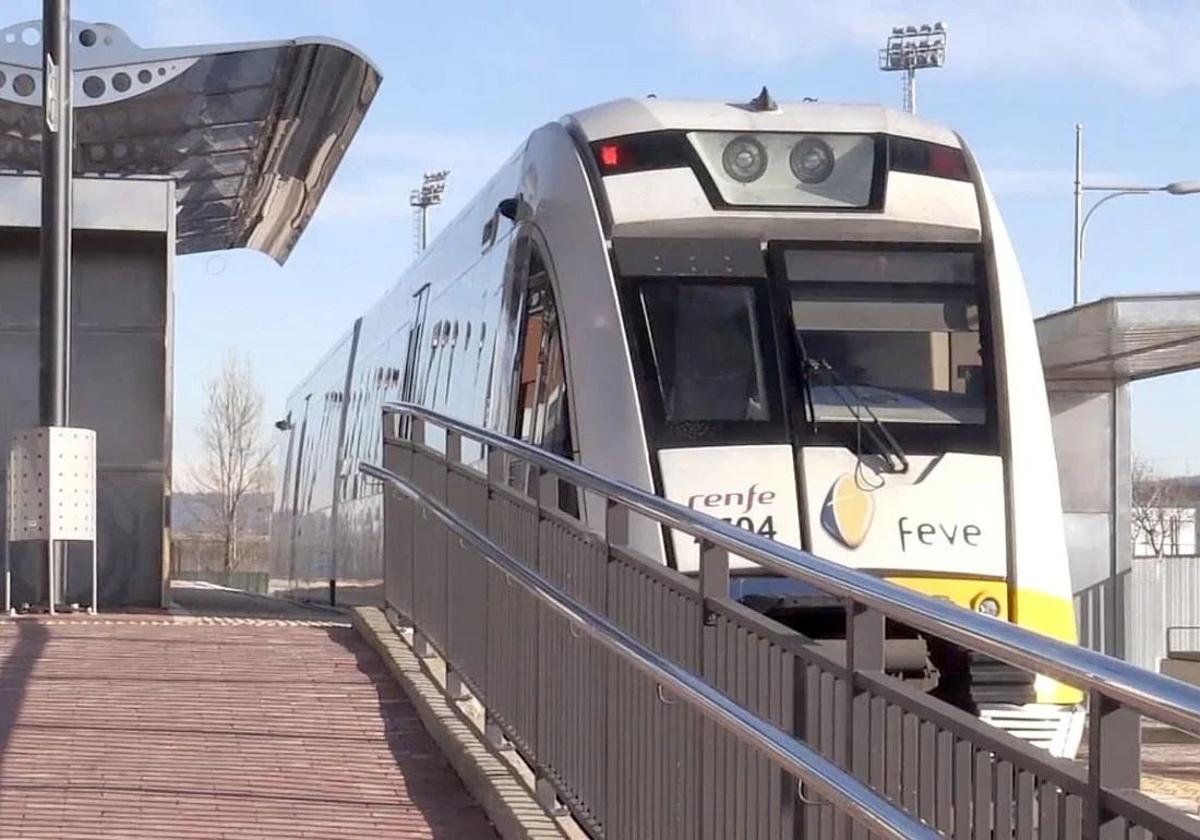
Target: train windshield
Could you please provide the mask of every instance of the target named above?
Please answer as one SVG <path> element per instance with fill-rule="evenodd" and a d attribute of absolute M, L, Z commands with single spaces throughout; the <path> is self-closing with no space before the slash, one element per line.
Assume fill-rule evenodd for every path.
<path fill-rule="evenodd" d="M 767 378 L 754 289 L 749 286 L 662 281 L 646 283 L 641 294 L 666 422 L 768 421 L 770 412 L 767 395 Z"/>
<path fill-rule="evenodd" d="M 658 445 L 682 446 L 686 445 L 784 442 L 786 435 L 767 284 L 761 281 L 737 281 L 701 277 L 640 279 L 629 286 L 625 303 L 632 318 L 636 362 L 646 402 L 647 418 Z"/>
<path fill-rule="evenodd" d="M 983 425 L 988 417 L 980 326 L 981 294 L 976 255 L 964 252 L 840 250 L 790 250 L 783 254 L 796 342 L 811 371 L 825 371 L 827 376 L 809 375 L 807 399 L 816 422 L 854 422 L 854 403 L 865 404 L 881 421 L 897 423 Z"/>

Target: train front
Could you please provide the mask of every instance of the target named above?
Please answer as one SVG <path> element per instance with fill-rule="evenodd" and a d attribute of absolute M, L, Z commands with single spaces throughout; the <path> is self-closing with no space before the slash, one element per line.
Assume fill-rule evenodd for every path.
<path fill-rule="evenodd" d="M 621 101 L 576 115 L 576 127 L 588 144 L 602 217 L 606 222 L 658 491 L 671 499 L 766 536 L 970 609 L 1075 643 L 1076 639 L 1053 448 L 1043 378 L 1024 285 L 1006 233 L 974 161 L 956 134 L 942 127 L 878 107 L 775 103 L 764 97 L 746 104 Z M 1081 724 L 1074 690 L 890 627 L 887 667 L 1058 752 L 1073 752 Z M 844 633 L 842 608 L 793 581 L 760 574 L 734 558 L 736 597 L 818 639 L 836 639 Z M 678 533 L 666 548 L 669 561 L 685 573 L 698 567 L 698 545 Z"/>

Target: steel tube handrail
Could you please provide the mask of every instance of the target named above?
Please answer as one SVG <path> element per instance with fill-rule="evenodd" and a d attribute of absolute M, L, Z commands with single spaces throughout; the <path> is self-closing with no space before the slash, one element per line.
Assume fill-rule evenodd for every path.
<path fill-rule="evenodd" d="M 360 472 L 386 482 L 426 509 L 457 536 L 567 620 L 578 625 L 583 632 L 686 701 L 726 731 L 765 754 L 871 833 L 903 840 L 907 838 L 939 839 L 942 835 L 901 810 L 871 788 L 788 733 L 748 711 L 716 688 L 655 652 L 604 617 L 583 606 L 555 584 L 517 560 L 454 514 L 446 505 L 426 495 L 406 478 L 375 465 L 360 464 Z"/>
<path fill-rule="evenodd" d="M 838 597 L 849 599 L 909 626 L 1024 669 L 1090 691 L 1094 691 L 1171 726 L 1200 736 L 1200 688 L 1160 674 L 1152 673 L 1095 651 L 1059 641 L 1007 622 L 993 619 L 771 540 L 667 500 L 625 482 L 602 475 L 533 446 L 414 404 L 388 403 L 383 413 L 416 416 L 557 474 L 572 484 L 620 503 L 628 509 L 716 545 L 782 575 L 801 580 Z"/>

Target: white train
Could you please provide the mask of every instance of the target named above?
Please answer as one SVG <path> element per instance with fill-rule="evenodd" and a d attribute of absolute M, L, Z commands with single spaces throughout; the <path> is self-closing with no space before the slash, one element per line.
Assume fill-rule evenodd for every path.
<path fill-rule="evenodd" d="M 380 459 L 380 407 L 386 400 L 409 399 L 526 440 L 740 526 L 918 590 L 1068 641 L 1076 639 L 1057 478 L 1042 370 L 1023 281 L 1003 223 L 972 155 L 958 135 L 938 125 L 876 106 L 773 102 L 765 92 L 748 103 L 619 100 L 578 112 L 537 129 L 380 302 L 361 318 L 291 397 L 281 439 L 273 552 L 275 575 L 297 587 L 328 578 L 361 580 L 380 576 L 380 489 L 359 476 L 358 463 Z M 1046 680 L 1022 680 L 1007 669 L 934 646 L 927 651 L 947 697 L 984 710 L 1030 708 L 1046 713 L 1060 743 L 1077 735 L 1077 692 Z M 840 614 L 814 593 L 747 569 L 735 579 L 736 596 L 818 637 L 840 635 Z M 697 569 L 696 545 L 649 529 L 634 536 L 640 549 L 682 572 Z"/>

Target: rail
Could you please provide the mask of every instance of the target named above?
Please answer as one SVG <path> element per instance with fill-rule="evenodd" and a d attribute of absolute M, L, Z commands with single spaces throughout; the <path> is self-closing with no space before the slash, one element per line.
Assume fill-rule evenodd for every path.
<path fill-rule="evenodd" d="M 587 608 L 483 536 L 432 495 L 393 471 L 363 464 L 362 471 L 387 482 L 439 518 L 446 527 L 587 632 L 626 657 L 742 739 L 749 741 L 840 809 L 871 825 L 871 831 L 892 836 L 923 836 L 924 826 L 885 818 L 902 833 L 877 828 L 887 802 L 863 797 L 882 786 L 893 801 L 902 795 L 907 812 L 933 825 L 991 808 L 997 834 L 971 832 L 969 836 L 999 836 L 1010 815 L 989 804 L 941 813 L 940 799 L 917 792 L 941 782 L 913 783 L 911 796 L 890 778 L 925 773 L 916 759 L 893 774 L 889 758 L 880 758 L 880 780 L 862 790 L 861 778 L 874 775 L 875 751 L 854 743 L 853 730 L 885 709 L 889 718 L 880 725 L 892 749 L 892 713 L 896 711 L 895 745 L 915 743 L 904 755 L 941 755 L 947 743 L 954 753 L 938 765 L 958 769 L 959 747 L 971 741 L 966 777 L 974 784 L 992 786 L 991 796 L 1012 797 L 1018 837 L 1053 837 L 1054 833 L 1021 833 L 1020 804 L 1034 802 L 1026 789 L 1037 781 L 1042 821 L 1059 821 L 1067 837 L 1076 835 L 1068 826 L 1075 814 L 1087 837 L 1117 822 L 1128 828 L 1122 836 L 1141 837 L 1144 830 L 1165 837 L 1198 836 L 1182 817 L 1136 793 L 1139 713 L 1200 736 L 1200 689 L 922 595 L 737 528 L 524 443 L 419 406 L 395 403 L 384 407 L 385 444 L 423 447 L 427 422 L 446 431 L 446 464 L 460 462 L 462 439 L 474 440 L 488 456 L 489 482 L 501 473 L 491 465 L 497 455 L 533 466 L 539 487 L 562 482 L 605 499 L 608 529 L 630 512 L 694 536 L 702 545 L 699 589 L 706 613 L 728 610 L 728 556 L 733 553 L 776 573 L 806 582 L 846 602 L 848 642 L 843 663 L 822 662 L 805 650 L 798 661 L 819 678 L 832 674 L 838 679 L 836 705 L 849 708 L 836 744 L 821 751 L 838 759 L 824 762 L 782 729 L 759 720 L 703 680 L 655 652 L 602 615 Z M 1092 719 L 1086 772 L 1013 742 L 1004 733 L 978 731 L 948 708 L 882 676 L 881 648 L 883 618 L 1087 691 Z M 832 721 L 808 722 L 808 736 L 829 739 L 821 730 Z M 968 836 L 969 829 L 956 821 L 953 836 Z M 537 503 L 537 523 L 546 514 Z M 709 609 L 709 596 L 721 609 Z M 839 765 L 856 767 L 848 775 Z"/>
<path fill-rule="evenodd" d="M 363 463 L 360 468 L 363 473 L 384 481 L 427 509 L 460 539 L 465 541 L 536 596 L 587 634 L 690 703 L 715 723 L 771 757 L 861 825 L 880 835 L 896 838 L 938 838 L 937 832 L 921 824 L 845 771 L 796 740 L 793 736 L 753 715 L 719 691 L 657 653 L 608 620 L 584 606 L 546 578 L 526 567 L 490 540 L 478 534 L 439 501 L 424 496 L 411 482 L 385 469 Z"/>

